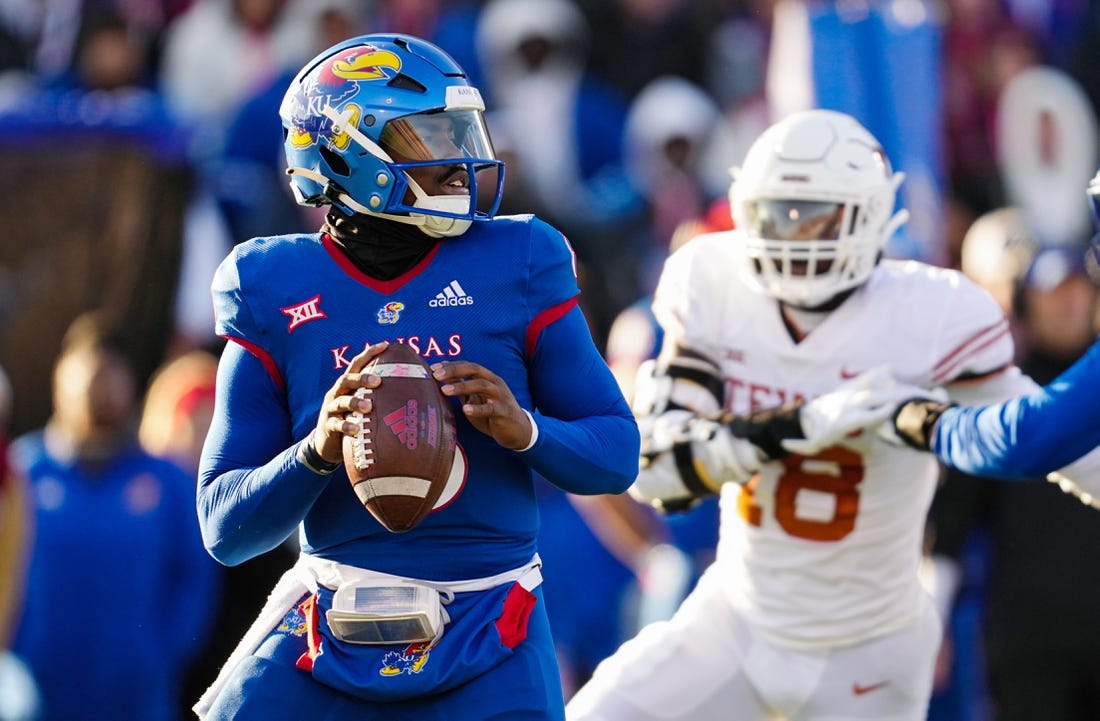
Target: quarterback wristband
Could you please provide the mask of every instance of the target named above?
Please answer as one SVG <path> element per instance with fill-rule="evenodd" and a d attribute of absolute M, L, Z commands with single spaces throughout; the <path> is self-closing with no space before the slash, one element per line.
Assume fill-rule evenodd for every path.
<path fill-rule="evenodd" d="M 525 409 L 520 409 L 525 413 L 529 420 L 532 428 L 532 435 L 528 444 L 523 448 L 518 450 L 518 452 L 524 452 L 529 450 L 534 446 L 538 439 L 538 427 L 531 413 Z"/>
<path fill-rule="evenodd" d="M 341 465 L 341 462 L 331 462 L 327 461 L 317 452 L 312 443 L 312 438 L 310 437 L 299 444 L 296 455 L 298 460 L 310 470 L 314 473 L 320 475 L 329 475 L 336 471 Z"/>

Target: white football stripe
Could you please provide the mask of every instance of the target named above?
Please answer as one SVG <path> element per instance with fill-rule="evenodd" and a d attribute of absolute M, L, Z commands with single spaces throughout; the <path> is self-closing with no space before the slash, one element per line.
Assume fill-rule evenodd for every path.
<path fill-rule="evenodd" d="M 418 364 L 412 363 L 381 363 L 370 369 L 371 373 L 380 377 L 401 377 L 424 378 L 429 377 L 428 369 Z"/>
<path fill-rule="evenodd" d="M 454 499 L 461 490 L 466 480 L 466 469 L 467 467 L 465 453 L 461 444 L 456 444 L 455 454 L 453 464 L 446 484 L 439 499 L 433 507 L 433 510 L 440 508 Z"/>
<path fill-rule="evenodd" d="M 358 497 L 364 504 L 377 497 L 392 496 L 410 496 L 422 498 L 426 497 L 431 487 L 431 483 L 427 480 L 413 477 L 395 476 L 393 477 L 382 477 L 358 483 L 353 486 Z"/>

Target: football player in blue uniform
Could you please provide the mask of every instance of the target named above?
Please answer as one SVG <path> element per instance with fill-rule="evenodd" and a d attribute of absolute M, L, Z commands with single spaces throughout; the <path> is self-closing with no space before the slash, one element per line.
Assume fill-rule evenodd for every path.
<path fill-rule="evenodd" d="M 198 510 L 205 544 L 212 555 L 230 566 L 267 551 L 297 531 L 301 554 L 195 710 L 204 719 L 563 719 L 564 711 L 558 668 L 542 598 L 534 474 L 578 494 L 621 493 L 637 474 L 640 440 L 635 421 L 579 310 L 573 253 L 563 234 L 534 216 L 493 217 L 502 191 L 503 169 L 485 128 L 482 97 L 451 57 L 426 41 L 402 35 L 367 35 L 331 47 L 306 65 L 290 85 L 280 111 L 290 183 L 299 204 L 329 207 L 321 232 L 253 239 L 240 245 L 224 260 L 213 281 L 217 332 L 229 340 L 220 361 L 215 414 L 199 471 Z M 363 369 L 389 343 L 406 343 L 422 355 L 454 405 L 458 447 L 450 480 L 433 512 L 407 533 L 388 532 L 358 501 L 341 463 L 342 439 L 358 430 L 346 415 L 371 412 L 371 401 L 354 394 L 385 382 Z"/>

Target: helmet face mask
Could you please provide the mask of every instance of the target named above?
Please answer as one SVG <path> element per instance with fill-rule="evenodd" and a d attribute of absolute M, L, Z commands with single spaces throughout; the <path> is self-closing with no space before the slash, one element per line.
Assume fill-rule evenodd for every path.
<path fill-rule="evenodd" d="M 894 212 L 894 195 L 904 176 L 892 170 L 877 141 L 851 117 L 836 112 L 817 110 L 795 114 L 768 129 L 750 148 L 743 166 L 736 170 L 730 196 L 736 231 L 743 252 L 739 270 L 750 287 L 788 304 L 806 308 L 816 308 L 866 281 L 878 262 L 891 235 L 908 219 L 905 211 Z"/>
<path fill-rule="evenodd" d="M 432 237 L 460 235 L 474 221 L 492 218 L 499 205 L 503 184 L 503 164 L 496 159 L 483 116 L 484 104 L 477 89 L 469 85 L 459 65 L 435 46 L 414 38 L 397 35 L 371 35 L 347 41 L 322 53 L 302 70 L 288 89 L 280 109 L 290 185 L 298 202 L 305 205 L 331 204 L 348 214 L 364 213 L 418 226 Z"/>

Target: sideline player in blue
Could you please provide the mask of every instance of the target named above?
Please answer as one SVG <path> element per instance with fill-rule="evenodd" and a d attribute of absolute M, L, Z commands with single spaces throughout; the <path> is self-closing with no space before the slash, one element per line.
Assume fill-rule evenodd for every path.
<path fill-rule="evenodd" d="M 573 494 L 621 493 L 636 476 L 640 441 L 635 421 L 579 310 L 573 255 L 563 234 L 533 216 L 494 217 L 504 178 L 484 123 L 482 98 L 452 57 L 416 37 L 380 34 L 354 38 L 320 53 L 294 79 L 280 108 L 291 187 L 301 205 L 330 206 L 321 233 L 255 238 L 236 247 L 213 279 L 217 332 L 229 340 L 220 362 L 215 414 L 199 471 L 198 511 L 205 544 L 214 557 L 230 566 L 271 549 L 297 530 L 302 553 L 195 710 L 202 719 L 286 719 L 563 719 L 562 689 L 541 592 L 534 473 Z M 386 530 L 360 505 L 341 465 L 341 439 L 356 430 L 347 413 L 371 413 L 371 402 L 353 393 L 385 382 L 361 370 L 388 342 L 409 344 L 425 358 L 455 406 L 459 449 L 451 482 L 434 511 L 414 529 L 397 535 Z"/>

